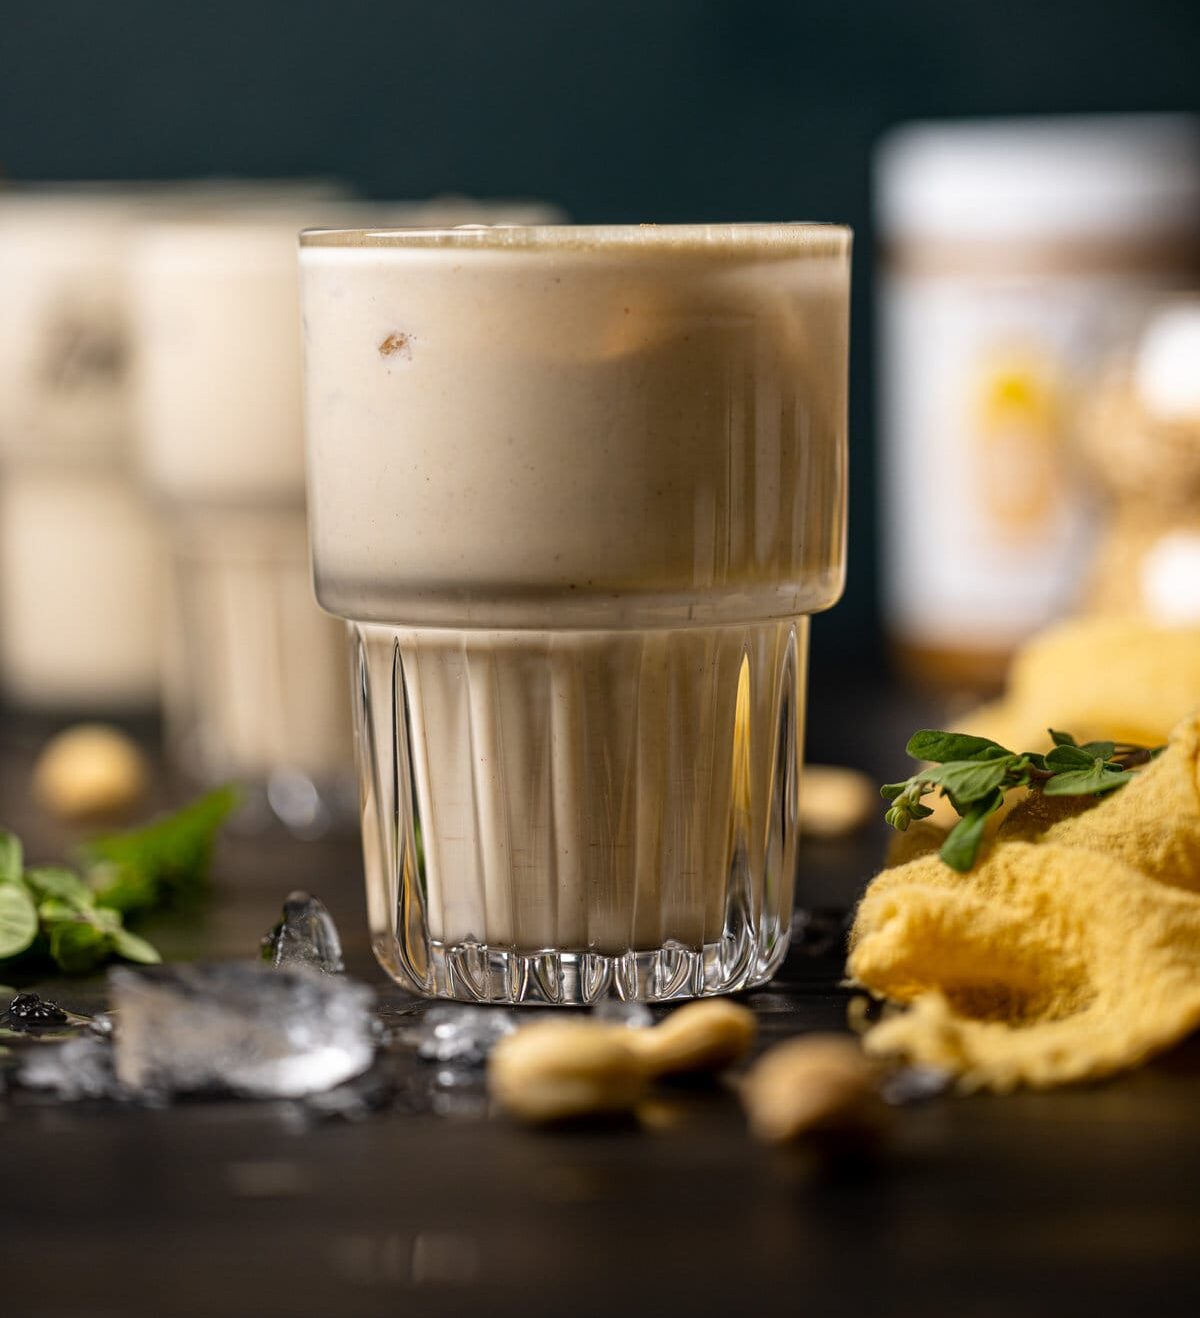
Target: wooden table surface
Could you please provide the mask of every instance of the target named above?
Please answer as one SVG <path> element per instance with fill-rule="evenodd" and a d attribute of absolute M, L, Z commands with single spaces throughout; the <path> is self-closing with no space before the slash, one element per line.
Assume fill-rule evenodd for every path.
<path fill-rule="evenodd" d="M 832 1167 L 749 1142 L 733 1095 L 723 1088 L 680 1090 L 667 1127 L 526 1131 L 487 1111 L 476 1089 L 441 1086 L 437 1068 L 402 1052 L 389 1057 L 395 1097 L 365 1119 L 316 1118 L 293 1104 L 195 1100 L 160 1109 L 95 1102 L 71 1104 L 29 1095 L 0 1096 L 0 1314 L 14 1318 L 74 1318 L 417 1314 L 526 1315 L 623 1313 L 879 1315 L 1166 1315 L 1200 1310 L 1200 1049 L 1190 1044 L 1141 1071 L 1102 1085 L 1006 1098 L 943 1098 L 899 1111 L 889 1151 L 872 1166 Z M 350 971 L 376 986 L 389 1014 L 421 1012 L 422 1004 L 387 983 L 367 950 L 357 839 L 344 835 L 304 844 L 276 831 L 222 841 L 213 899 L 200 919 L 149 930 L 169 957 L 251 956 L 289 888 L 305 887 L 325 899 L 341 925 Z M 812 709 L 809 749 L 897 777 L 904 738 L 927 711 L 876 684 L 850 683 Z M 760 1016 L 763 1044 L 797 1033 L 845 1026 L 840 957 L 800 946 L 771 988 L 745 997 Z M 0 714 L 0 820 L 25 835 L 34 860 L 60 857 L 71 840 L 30 804 L 28 768 L 45 726 Z M 875 830 L 854 843 L 803 847 L 800 899 L 822 907 L 849 905 L 878 858 L 882 838 Z M 66 1005 L 88 1010 L 101 1002 L 101 985 L 75 982 L 47 986 Z M 162 800 L 181 791 L 164 777 Z"/>

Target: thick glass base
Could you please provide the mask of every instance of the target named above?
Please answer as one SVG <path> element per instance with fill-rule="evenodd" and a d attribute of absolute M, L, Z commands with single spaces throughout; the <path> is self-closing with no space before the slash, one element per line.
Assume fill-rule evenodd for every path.
<path fill-rule="evenodd" d="M 448 947 L 435 941 L 429 945 L 429 981 L 422 988 L 431 995 L 465 1002 L 559 1006 L 587 1006 L 612 997 L 627 1001 L 660 1002 L 728 993 L 761 985 L 771 978 L 782 961 L 788 946 L 788 928 L 765 930 L 764 948 L 746 926 L 734 935 L 696 950 L 674 943 L 657 950 L 610 955 L 586 951 L 546 951 L 524 953 L 469 943 Z"/>
<path fill-rule="evenodd" d="M 376 955 L 393 978 L 423 994 L 472 1002 L 584 1005 L 606 997 L 659 1001 L 726 993 L 763 983 L 786 952 L 794 889 L 807 618 L 742 625 L 615 632 L 433 631 L 352 625 L 357 683 L 356 722 L 368 908 Z"/>

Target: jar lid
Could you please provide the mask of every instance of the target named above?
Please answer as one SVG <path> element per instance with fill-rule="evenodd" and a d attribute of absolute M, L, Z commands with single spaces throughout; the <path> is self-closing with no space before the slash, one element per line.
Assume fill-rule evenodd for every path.
<path fill-rule="evenodd" d="M 874 159 L 877 226 L 886 239 L 1017 241 L 1123 239 L 1185 234 L 1200 229 L 1200 120 L 1188 114 L 1094 116 L 910 123 L 892 130 L 879 142 Z"/>

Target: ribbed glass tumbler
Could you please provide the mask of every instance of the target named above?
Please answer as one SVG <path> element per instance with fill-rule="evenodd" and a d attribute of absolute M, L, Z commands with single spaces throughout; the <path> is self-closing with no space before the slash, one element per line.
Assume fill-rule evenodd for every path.
<path fill-rule="evenodd" d="M 784 224 L 656 227 L 514 227 L 305 233 L 301 240 L 309 459 L 309 514 L 317 594 L 324 607 L 350 622 L 368 905 L 376 954 L 393 977 L 425 994 L 479 1002 L 585 1004 L 609 995 L 654 1001 L 721 993 L 765 982 L 785 956 L 793 897 L 809 615 L 836 602 L 844 574 L 849 232 L 836 226 Z"/>

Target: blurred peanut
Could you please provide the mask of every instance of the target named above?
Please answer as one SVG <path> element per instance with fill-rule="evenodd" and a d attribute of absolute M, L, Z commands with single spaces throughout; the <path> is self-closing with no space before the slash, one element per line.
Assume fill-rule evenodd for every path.
<path fill-rule="evenodd" d="M 757 1030 L 754 1014 L 747 1008 L 722 999 L 709 999 L 688 1004 L 671 1013 L 663 1022 L 650 1029 L 630 1031 L 631 1041 L 648 1074 L 653 1077 L 679 1073 L 722 1070 L 742 1059 L 753 1045 Z"/>
<path fill-rule="evenodd" d="M 67 729 L 50 739 L 39 755 L 33 770 L 33 788 L 36 798 L 47 810 L 66 820 L 86 820 L 122 815 L 135 806 L 146 790 L 148 773 L 145 757 L 135 742 L 117 728 L 100 724 L 81 724 Z"/>
<path fill-rule="evenodd" d="M 782 1143 L 808 1136 L 870 1137 L 881 1129 L 889 1114 L 876 1089 L 872 1068 L 855 1040 L 838 1035 L 811 1035 L 788 1041 L 766 1052 L 745 1078 L 741 1093 L 753 1136 L 766 1142 Z"/>
<path fill-rule="evenodd" d="M 878 790 L 869 777 L 860 771 L 840 766 L 808 765 L 802 770 L 799 799 L 800 826 L 802 835 L 824 839 L 834 839 L 850 835 L 869 821 L 879 806 Z"/>
<path fill-rule="evenodd" d="M 645 1090 L 646 1071 L 631 1041 L 638 1032 L 589 1020 L 543 1021 L 520 1029 L 500 1041 L 491 1053 L 488 1066 L 488 1086 L 491 1094 L 509 1113 L 532 1123 L 546 1123 L 597 1115 L 617 1115 L 633 1111 Z"/>

